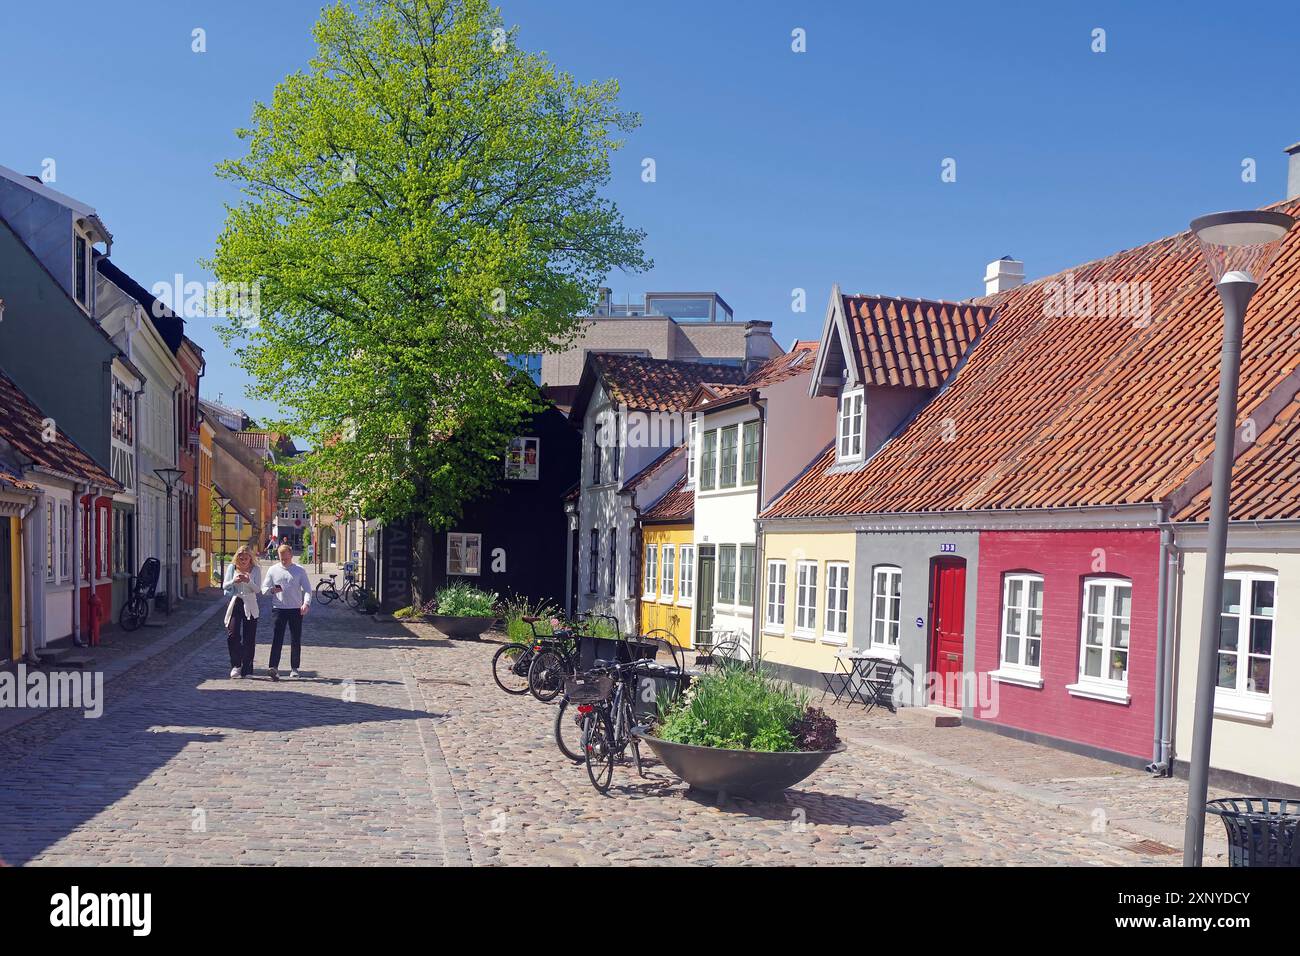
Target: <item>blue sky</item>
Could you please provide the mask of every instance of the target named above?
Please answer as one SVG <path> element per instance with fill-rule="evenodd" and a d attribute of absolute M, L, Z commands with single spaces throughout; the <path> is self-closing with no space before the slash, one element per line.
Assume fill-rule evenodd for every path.
<path fill-rule="evenodd" d="M 1293 43 L 1300 32 L 1300 6 L 1292 2 L 992 3 L 712 2 L 614 3 L 590 0 L 508 0 L 501 5 L 521 42 L 582 79 L 617 77 L 624 105 L 645 120 L 615 159 L 609 191 L 630 223 L 647 230 L 653 273 L 609 277 L 618 298 L 648 290 L 717 289 L 743 319 L 769 319 L 782 343 L 817 335 L 832 281 L 849 291 L 947 298 L 979 295 L 985 263 L 1006 254 L 1023 259 L 1031 279 L 1177 230 L 1201 212 L 1268 204 L 1285 195 L 1285 147 L 1300 139 Z M 0 59 L 8 79 L 0 90 L 0 164 L 35 174 L 46 157 L 57 160 L 57 188 L 95 206 L 115 235 L 114 260 L 147 286 L 174 275 L 207 280 L 196 261 L 209 254 L 232 192 L 211 175 L 215 162 L 240 151 L 233 132 L 285 74 L 305 65 L 319 2 L 137 0 L 126 5 L 74 0 L 58 6 L 6 4 L 0 20 Z M 210 327 L 192 321 L 189 332 L 208 352 L 205 392 L 264 416 L 270 408 L 243 399 L 244 377 Z M 208 52 L 191 53 L 191 30 L 206 29 Z M 807 312 L 790 310 L 796 287 L 807 292 Z M 956 160 L 956 182 L 941 182 L 941 163 Z M 1242 182 L 1242 161 L 1257 162 L 1257 182 Z M 656 162 L 657 182 L 641 181 L 645 157 Z M 806 31 L 806 53 L 790 49 L 795 28 Z M 1097 28 L 1105 30 L 1105 53 L 1091 51 Z"/>

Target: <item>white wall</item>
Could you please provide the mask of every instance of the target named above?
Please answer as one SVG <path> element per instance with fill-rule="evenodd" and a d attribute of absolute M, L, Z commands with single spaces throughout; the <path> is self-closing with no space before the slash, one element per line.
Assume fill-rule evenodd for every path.
<path fill-rule="evenodd" d="M 1219 709 L 1232 701 L 1217 693 L 1211 752 L 1211 767 L 1300 787 L 1300 562 L 1300 551 L 1244 550 L 1230 542 L 1226 569 L 1242 568 L 1267 569 L 1277 572 L 1274 625 L 1271 699 L 1266 704 L 1269 714 L 1252 717 L 1225 714 Z M 1175 701 L 1174 759 L 1185 761 L 1190 754 L 1201 625 L 1205 559 L 1203 550 L 1183 553 L 1178 598 L 1179 617 Z"/>

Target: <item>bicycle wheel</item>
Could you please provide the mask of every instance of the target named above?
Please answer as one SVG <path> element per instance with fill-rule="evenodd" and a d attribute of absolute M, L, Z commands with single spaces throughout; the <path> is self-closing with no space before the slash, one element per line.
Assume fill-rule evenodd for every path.
<path fill-rule="evenodd" d="M 315 593 L 317 600 L 324 604 L 328 604 L 340 597 L 332 583 L 326 580 L 322 580 L 317 585 L 315 589 Z"/>
<path fill-rule="evenodd" d="M 561 656 L 553 651 L 546 650 L 536 655 L 531 662 L 528 673 L 529 689 L 535 698 L 544 703 L 552 702 L 562 691 L 568 671 Z"/>
<path fill-rule="evenodd" d="M 131 595 L 124 604 L 119 614 L 119 625 L 126 631 L 133 631 L 141 626 L 147 616 L 147 605 L 142 611 L 140 605 L 145 603 L 142 598 Z"/>
<path fill-rule="evenodd" d="M 582 739 L 583 730 L 581 716 L 577 713 L 576 708 L 571 709 L 570 702 L 566 699 L 561 699 L 557 709 L 554 727 L 555 740 L 561 752 L 570 760 L 579 764 L 585 760 Z"/>
<path fill-rule="evenodd" d="M 492 660 L 492 672 L 494 681 L 504 691 L 513 695 L 523 695 L 529 692 L 529 669 L 532 659 L 532 651 L 528 646 L 516 643 L 502 645 L 494 654 Z"/>
<path fill-rule="evenodd" d="M 345 603 L 349 608 L 358 609 L 361 605 L 363 598 L 363 591 L 360 587 L 353 586 L 345 591 L 344 596 Z"/>
<path fill-rule="evenodd" d="M 644 777 L 640 751 L 640 741 L 632 732 L 632 728 L 637 725 L 637 719 L 633 709 L 630 695 L 625 693 L 621 698 L 618 734 L 616 741 L 631 751 L 634 768 L 639 776 Z"/>
<path fill-rule="evenodd" d="M 615 760 L 612 727 L 607 713 L 594 709 L 583 717 L 583 740 L 585 759 L 588 775 L 595 789 L 602 794 L 606 794 L 611 786 Z"/>

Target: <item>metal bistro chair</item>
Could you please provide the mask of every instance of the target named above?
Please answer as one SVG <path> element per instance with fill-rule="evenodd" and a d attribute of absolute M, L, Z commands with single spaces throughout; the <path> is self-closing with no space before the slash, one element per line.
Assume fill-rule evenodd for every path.
<path fill-rule="evenodd" d="M 831 672 L 822 672 L 821 676 L 825 685 L 822 701 L 829 694 L 836 703 L 841 703 L 846 693 L 852 702 L 852 679 L 854 675 L 854 664 L 841 654 L 836 654 L 834 667 Z"/>
<path fill-rule="evenodd" d="M 876 662 L 873 668 L 862 679 L 856 694 L 857 699 L 864 703 L 868 712 L 878 705 L 886 707 L 891 713 L 897 713 L 893 698 L 895 676 L 899 669 L 899 663 L 882 660 Z"/>

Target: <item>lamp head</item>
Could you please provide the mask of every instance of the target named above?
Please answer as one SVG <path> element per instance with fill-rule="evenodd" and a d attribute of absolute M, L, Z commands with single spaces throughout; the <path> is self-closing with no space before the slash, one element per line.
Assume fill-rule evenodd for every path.
<path fill-rule="evenodd" d="M 1260 285 L 1281 249 L 1283 240 L 1295 221 L 1290 215 L 1270 210 L 1245 210 L 1211 214 L 1194 219 L 1190 225 L 1212 279 L 1217 286 L 1227 283 L 1250 283 Z"/>

